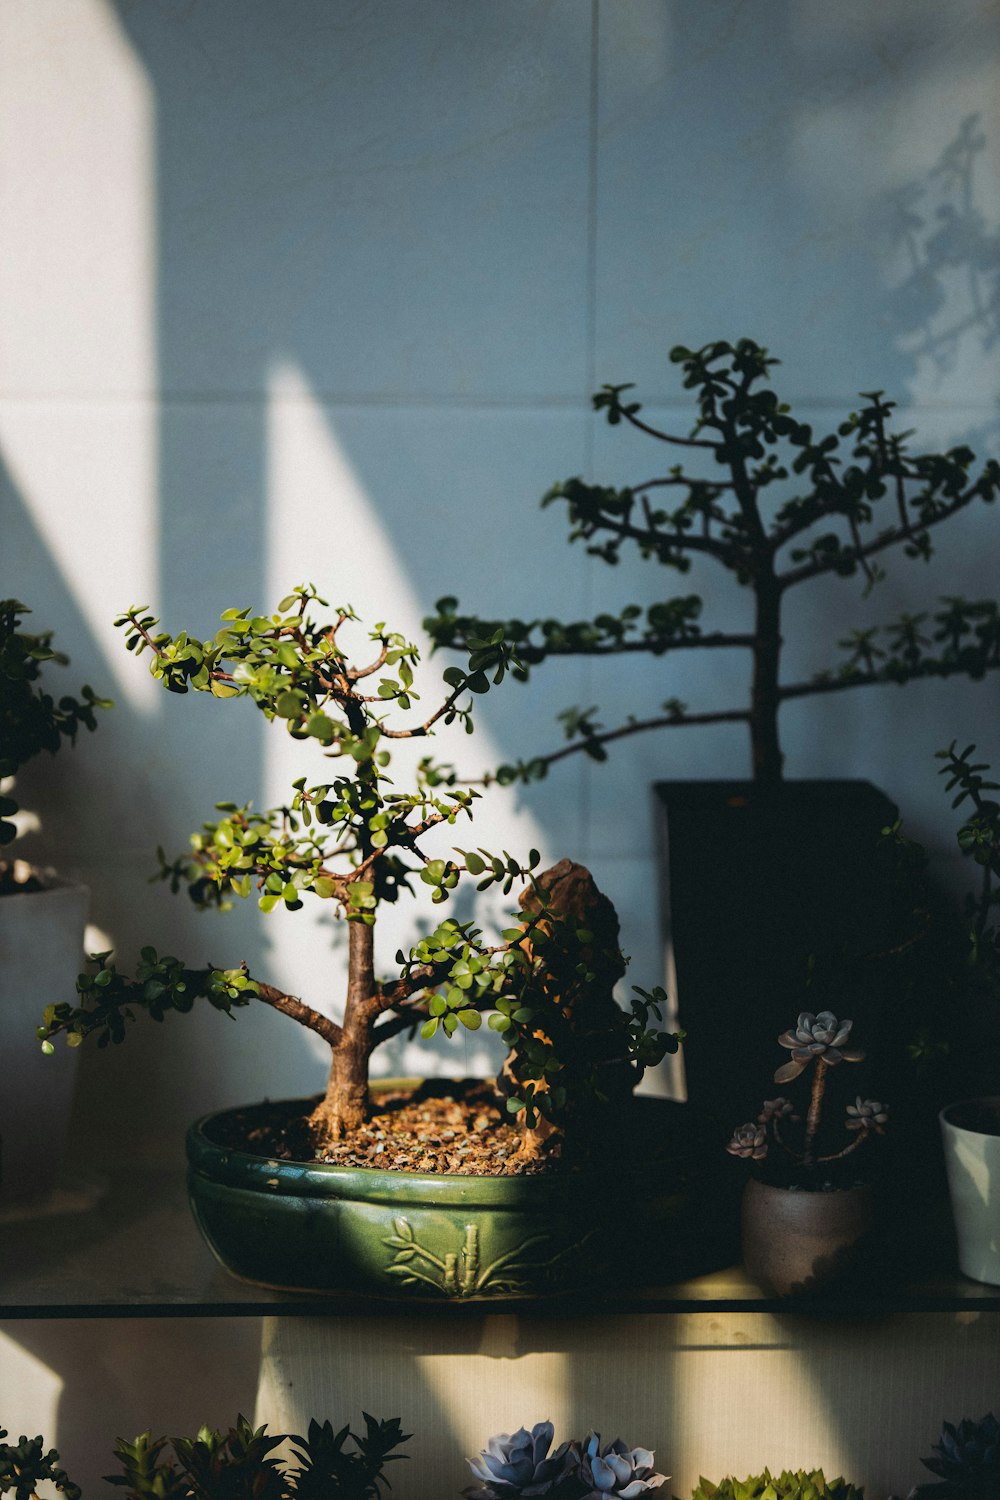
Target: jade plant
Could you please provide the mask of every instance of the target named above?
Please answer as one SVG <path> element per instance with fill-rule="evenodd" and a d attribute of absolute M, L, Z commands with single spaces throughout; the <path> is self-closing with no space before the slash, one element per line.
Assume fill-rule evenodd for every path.
<path fill-rule="evenodd" d="M 8 1432 L 0 1428 L 0 1494 L 11 1494 L 14 1500 L 38 1500 L 37 1490 L 40 1484 L 53 1487 L 69 1500 L 80 1500 L 81 1490 L 70 1478 L 59 1462 L 60 1456 L 55 1448 L 46 1448 L 44 1439 L 41 1435 L 31 1438 L 21 1435 L 16 1445 L 5 1442 Z"/>
<path fill-rule="evenodd" d="M 643 1448 L 631 1448 L 619 1438 L 603 1445 L 598 1433 L 592 1431 L 584 1441 L 566 1441 L 550 1453 L 554 1435 L 552 1422 L 537 1422 L 530 1431 L 522 1427 L 513 1434 L 494 1435 L 477 1458 L 467 1462 L 479 1483 L 462 1491 L 467 1500 L 517 1500 L 521 1497 L 553 1496 L 563 1500 L 597 1500 L 608 1495 L 634 1500 L 657 1489 L 670 1477 L 655 1472 L 653 1452 Z"/>
<path fill-rule="evenodd" d="M 874 1137 L 883 1134 L 889 1112 L 881 1102 L 857 1096 L 841 1116 L 843 1144 L 836 1142 L 821 1150 L 821 1130 L 826 1091 L 831 1071 L 846 1063 L 862 1061 L 865 1054 L 851 1042 L 852 1021 L 839 1019 L 830 1011 L 800 1013 L 794 1026 L 781 1034 L 777 1042 L 792 1054 L 774 1074 L 774 1083 L 785 1084 L 805 1075 L 811 1079 L 806 1104 L 800 1105 L 784 1095 L 765 1100 L 755 1120 L 737 1127 L 726 1148 L 731 1155 L 749 1162 L 760 1179 L 784 1186 L 820 1188 L 848 1183 L 857 1175 L 859 1150 L 868 1157 Z"/>
<path fill-rule="evenodd" d="M 990 763 L 973 760 L 976 748 L 973 743 L 958 751 L 956 741 L 936 754 L 944 763 L 940 769 L 955 809 L 965 807 L 966 816 L 957 833 L 957 844 L 963 855 L 972 860 L 979 870 L 978 889 L 966 896 L 965 906 L 966 960 L 964 974 L 967 989 L 1000 999 L 1000 808 L 1000 802 L 993 794 L 1000 791 L 1000 783 L 991 779 Z"/>
<path fill-rule="evenodd" d="M 24 617 L 31 612 L 20 600 L 0 600 L 0 782 L 15 777 L 22 767 L 44 751 L 54 755 L 66 741 L 73 745 L 81 728 L 91 731 L 96 728 L 96 710 L 112 707 L 110 700 L 98 697 L 90 686 L 83 685 L 78 698 L 67 694 L 56 699 L 42 682 L 44 669 L 50 665 L 67 666 L 69 658 L 52 647 L 53 632 L 32 633 L 23 628 Z M 9 790 L 0 795 L 0 845 L 10 845 L 18 834 L 13 818 L 20 806 Z"/>
<path fill-rule="evenodd" d="M 122 1042 L 134 1017 L 190 1011 L 199 997 L 226 1014 L 257 1002 L 270 1006 L 323 1039 L 332 1051 L 327 1088 L 309 1118 L 316 1147 L 341 1138 L 364 1122 L 369 1111 L 368 1068 L 373 1048 L 405 1031 L 426 1037 L 479 1028 L 484 1012 L 522 1066 L 514 1072 L 524 1087 L 510 1091 L 505 1109 L 528 1127 L 580 1105 L 580 1095 L 601 1095 L 592 1042 L 581 1067 L 555 1049 L 557 1001 L 544 977 L 568 966 L 579 989 L 592 978 L 593 935 L 551 909 L 536 850 L 525 861 L 480 847 L 428 850 L 424 845 L 471 819 L 478 792 L 429 755 L 419 760 L 408 787 L 389 779 L 391 749 L 400 741 L 425 741 L 439 725 L 457 723 L 472 731 L 472 699 L 503 679 L 515 659 L 500 641 L 463 670 L 451 668 L 433 709 L 417 709 L 417 647 L 381 623 L 366 635 L 360 661 L 346 643 L 358 619 L 347 606 L 317 620 L 311 611 L 327 608 L 312 586 L 300 586 L 269 615 L 228 608 L 213 639 L 164 632 L 144 606 L 130 608 L 118 620 L 130 652 L 149 655 L 152 676 L 174 695 L 198 690 L 230 704 L 247 697 L 273 726 L 324 749 L 336 769 L 321 783 L 303 775 L 293 782 L 287 804 L 265 811 L 227 801 L 192 839 L 190 852 L 172 860 L 160 851 L 160 875 L 175 893 L 184 887 L 198 908 L 227 908 L 234 898 L 255 898 L 261 911 L 301 909 L 306 901 L 325 903 L 348 925 L 348 973 L 341 1021 L 250 972 L 247 965 L 194 968 L 147 945 L 133 977 L 121 971 L 106 952 L 78 982 L 78 1004 L 49 1005 L 38 1033 L 46 1050 L 61 1032 L 71 1046 L 96 1033 L 98 1046 Z M 492 944 L 470 920 L 448 916 L 397 958 L 391 977 L 376 977 L 375 926 L 381 908 L 423 888 L 438 906 L 469 876 L 480 891 L 528 879 L 529 909 Z M 602 1013 L 599 1053 L 625 1060 L 633 1081 L 677 1042 L 651 1027 L 665 997 L 638 991 L 629 1013 L 614 1005 Z"/>
<path fill-rule="evenodd" d="M 827 1480 L 822 1470 L 808 1471 L 783 1471 L 774 1477 L 766 1467 L 761 1474 L 738 1480 L 729 1476 L 716 1483 L 702 1477 L 691 1500 L 863 1500 L 863 1490 L 840 1478 Z"/>
<path fill-rule="evenodd" d="M 945 1421 L 939 1442 L 933 1446 L 933 1455 L 921 1462 L 938 1478 L 918 1485 L 912 1492 L 913 1500 L 995 1500 L 1000 1493 L 1000 1423 L 990 1411 L 979 1421 L 964 1417 L 957 1425 Z"/>
<path fill-rule="evenodd" d="M 105 1476 L 110 1484 L 125 1489 L 129 1500 L 380 1500 L 384 1488 L 391 1488 L 384 1472 L 386 1464 L 407 1456 L 392 1452 L 411 1436 L 402 1432 L 399 1419 L 378 1420 L 363 1412 L 365 1431 L 357 1435 L 348 1425 L 335 1432 L 330 1422 L 310 1421 L 307 1435 L 268 1434 L 266 1424 L 256 1429 L 241 1413 L 226 1434 L 203 1426 L 195 1437 L 153 1438 L 148 1430 L 133 1441 L 118 1439 L 114 1451 L 122 1472 Z M 274 1451 L 287 1442 L 293 1445 L 290 1459 L 278 1460 Z"/>
<path fill-rule="evenodd" d="M 752 617 L 744 630 L 705 629 L 701 598 L 693 592 L 571 623 L 549 618 L 496 620 L 463 613 L 452 595 L 441 599 L 425 625 L 438 646 L 467 650 L 472 658 L 504 648 L 518 657 L 515 675 L 525 681 L 533 668 L 551 658 L 647 655 L 657 659 L 693 652 L 732 650 L 747 652 L 751 668 L 744 703 L 691 707 L 671 694 L 667 674 L 657 706 L 606 729 L 596 708 L 571 708 L 561 715 L 568 745 L 499 769 L 500 781 L 541 779 L 553 763 L 578 751 L 603 761 L 611 741 L 649 730 L 738 722 L 748 726 L 754 780 L 766 786 L 782 779 L 779 708 L 795 699 L 867 685 L 960 674 L 977 679 L 1000 666 L 1000 609 L 995 601 L 947 597 L 880 628 L 855 628 L 840 640 L 841 661 L 807 680 L 785 681 L 781 672 L 786 598 L 798 588 L 828 577 L 862 578 L 866 590 L 884 577 L 883 559 L 893 551 L 923 562 L 931 559 L 937 529 L 979 501 L 992 502 L 1000 488 L 1000 464 L 990 459 L 978 470 L 972 449 L 961 444 L 940 452 L 911 450 L 910 434 L 893 426 L 894 403 L 878 391 L 862 393 L 860 405 L 831 431 L 818 431 L 795 415 L 768 383 L 777 360 L 755 342 L 744 338 L 733 344 L 717 340 L 695 351 L 679 346 L 670 353 L 696 403 L 697 416 L 688 434 L 673 434 L 645 419 L 629 385 L 605 385 L 592 401 L 612 425 L 631 427 L 667 449 L 664 471 L 620 488 L 567 479 L 550 489 L 541 504 L 565 503 L 572 541 L 583 541 L 589 553 L 614 566 L 628 549 L 680 575 L 700 560 L 716 566 L 753 596 Z"/>

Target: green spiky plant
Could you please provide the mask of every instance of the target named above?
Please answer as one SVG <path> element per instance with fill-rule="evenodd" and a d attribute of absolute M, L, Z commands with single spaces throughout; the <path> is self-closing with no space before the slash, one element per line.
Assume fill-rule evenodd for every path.
<path fill-rule="evenodd" d="M 128 1500 L 378 1500 L 384 1488 L 390 1487 L 384 1471 L 387 1464 L 407 1456 L 392 1451 L 408 1440 L 398 1418 L 378 1420 L 364 1412 L 365 1431 L 358 1435 L 347 1425 L 335 1433 L 330 1422 L 310 1421 L 307 1435 L 268 1434 L 266 1424 L 256 1429 L 241 1413 L 226 1434 L 203 1426 L 195 1436 L 153 1440 L 148 1430 L 131 1442 L 119 1438 L 114 1448 L 122 1473 L 106 1476 L 109 1483 L 127 1490 Z M 288 1442 L 297 1445 L 291 1450 L 294 1462 L 278 1460 L 273 1451 Z"/>
<path fill-rule="evenodd" d="M 966 816 L 957 833 L 958 848 L 979 868 L 978 891 L 968 894 L 965 904 L 967 947 L 964 979 L 969 989 L 1000 999 L 1000 817 L 1000 801 L 992 794 L 1000 792 L 1000 782 L 991 779 L 990 763 L 974 760 L 976 746 L 972 743 L 959 752 L 955 741 L 936 754 L 944 763 L 939 773 L 946 778 L 946 791 L 952 795 L 952 808 L 966 807 Z"/>
<path fill-rule="evenodd" d="M 8 1436 L 7 1430 L 0 1429 L 0 1494 L 13 1496 L 13 1500 L 39 1500 L 37 1489 L 40 1484 L 51 1485 L 65 1496 L 65 1500 L 80 1500 L 82 1490 L 70 1478 L 59 1462 L 60 1456 L 55 1448 L 46 1449 L 44 1438 L 40 1435 L 30 1439 L 22 1435 L 15 1446 L 4 1441 Z"/>
<path fill-rule="evenodd" d="M 864 1500 L 863 1489 L 840 1478 L 827 1480 L 822 1471 L 783 1471 L 774 1477 L 766 1467 L 761 1474 L 738 1480 L 729 1476 L 716 1483 L 702 1477 L 691 1500 Z"/>
<path fill-rule="evenodd" d="M 203 641 L 184 631 L 171 636 L 144 607 L 132 607 L 117 620 L 131 653 L 149 653 L 151 674 L 171 693 L 204 692 L 224 701 L 246 698 L 297 741 L 318 743 L 337 767 L 321 784 L 298 777 L 286 805 L 263 812 L 232 802 L 217 805 L 219 816 L 193 835 L 191 852 L 171 861 L 160 852 L 161 875 L 175 893 L 184 886 L 199 908 L 226 908 L 234 898 L 255 898 L 261 911 L 301 909 L 307 899 L 327 903 L 348 927 L 348 976 L 341 1022 L 249 972 L 246 966 L 194 968 L 145 946 L 134 978 L 120 972 L 108 953 L 94 956 L 93 971 L 79 978 L 79 1003 L 48 1006 L 38 1034 L 46 1050 L 59 1033 L 73 1046 L 96 1033 L 98 1046 L 122 1042 L 135 1015 L 190 1011 L 199 996 L 226 1014 L 255 1002 L 266 1004 L 321 1037 L 332 1052 L 326 1092 L 309 1118 L 315 1145 L 339 1139 L 368 1118 L 368 1062 L 376 1046 L 404 1032 L 432 1035 L 479 1028 L 484 1011 L 509 1047 L 526 1041 L 537 1027 L 535 1004 L 546 991 L 536 980 L 545 967 L 546 908 L 505 931 L 501 943 L 488 944 L 472 922 L 447 917 L 397 959 L 392 977 L 375 977 L 375 925 L 379 910 L 422 883 L 434 904 L 444 904 L 463 878 L 472 877 L 481 891 L 532 877 L 540 856 L 533 850 L 525 861 L 479 848 L 431 854 L 423 847 L 429 836 L 471 818 L 478 791 L 459 782 L 452 768 L 425 756 L 406 790 L 389 780 L 390 748 L 400 741 L 424 741 L 441 724 L 459 723 L 471 732 L 473 697 L 491 686 L 482 662 L 444 673 L 446 685 L 431 712 L 416 709 L 415 671 L 420 653 L 402 636 L 379 623 L 368 635 L 363 658 L 356 662 L 344 641 L 357 616 L 346 606 L 324 620 L 310 613 L 327 605 L 307 584 L 294 590 L 270 616 L 229 608 L 215 637 Z M 616 1007 L 608 1021 L 608 1052 L 630 1062 L 635 1077 L 677 1043 L 646 1024 L 664 999 L 657 991 L 634 1000 L 630 1016 Z M 555 946 L 571 950 L 578 979 L 586 980 L 587 966 L 579 937 L 564 928 Z M 490 660 L 491 681 L 499 683 L 517 659 L 499 643 Z M 570 1102 L 559 1078 L 536 1107 L 556 1112 Z M 528 1095 L 507 1100 L 507 1112 L 534 1124 L 536 1104 Z M 563 1060 L 551 1057 L 549 1071 L 557 1074 Z"/>
<path fill-rule="evenodd" d="M 97 696 L 89 685 L 81 687 L 79 699 L 67 694 L 56 699 L 42 682 L 46 667 L 68 665 L 69 658 L 52 647 L 53 632 L 32 633 L 23 629 L 24 617 L 32 611 L 18 600 L 0 600 L 0 782 L 15 777 L 23 766 L 43 752 L 55 754 L 65 742 L 74 744 L 81 727 L 93 732 L 97 725 L 96 710 L 111 708 L 111 700 Z M 20 808 L 16 799 L 9 790 L 0 796 L 0 845 L 10 845 L 18 834 L 13 818 Z M 15 888 L 15 881 L 5 865 L 0 865 L 0 890 Z"/>
<path fill-rule="evenodd" d="M 437 645 L 468 651 L 473 661 L 487 662 L 502 649 L 516 653 L 518 678 L 552 658 L 648 655 L 658 660 L 703 650 L 742 650 L 750 659 L 750 687 L 744 704 L 690 707 L 671 695 L 666 672 L 658 704 L 613 728 L 602 726 L 596 708 L 571 708 L 561 715 L 568 745 L 499 769 L 500 781 L 541 779 L 553 763 L 579 751 L 604 761 L 610 742 L 639 732 L 732 722 L 748 726 L 754 781 L 769 787 L 783 776 L 778 712 L 786 701 L 863 686 L 961 674 L 977 679 L 1000 666 L 1000 611 L 996 602 L 949 598 L 882 628 L 853 630 L 839 643 L 845 654 L 839 665 L 806 681 L 784 682 L 781 672 L 786 600 L 793 590 L 825 577 L 861 577 L 869 588 L 885 575 L 880 561 L 889 551 L 927 562 L 937 528 L 1000 490 L 1000 464 L 992 459 L 974 473 L 975 454 L 964 444 L 941 452 L 911 452 L 908 434 L 892 427 L 894 404 L 880 392 L 862 393 L 860 407 L 830 432 L 818 432 L 797 417 L 768 383 L 777 360 L 751 339 L 670 351 L 697 406 L 697 418 L 686 436 L 665 432 L 642 417 L 629 385 L 605 385 L 592 401 L 612 425 L 630 426 L 666 448 L 671 457 L 664 472 L 617 489 L 572 478 L 554 485 L 541 504 L 566 503 L 571 539 L 613 566 L 628 548 L 678 574 L 700 559 L 716 565 L 753 596 L 752 620 L 744 631 L 706 630 L 701 623 L 702 599 L 690 593 L 568 624 L 551 618 L 490 620 L 462 612 L 454 596 L 441 599 L 425 625 Z M 693 474 L 675 456 L 699 461 Z"/>

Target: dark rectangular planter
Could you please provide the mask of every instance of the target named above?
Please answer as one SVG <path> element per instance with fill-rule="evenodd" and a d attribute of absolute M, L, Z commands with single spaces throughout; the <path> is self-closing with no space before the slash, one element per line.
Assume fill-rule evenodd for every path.
<path fill-rule="evenodd" d="M 799 1011 L 828 1009 L 855 1022 L 854 1034 L 869 1055 L 867 1063 L 851 1065 L 851 1096 L 872 1086 L 882 1025 L 888 964 L 871 958 L 899 928 L 901 892 L 893 888 L 892 864 L 879 835 L 898 816 L 894 804 L 870 783 L 856 781 L 799 781 L 764 790 L 746 782 L 661 782 L 654 787 L 659 827 L 661 910 L 670 981 L 675 982 L 680 1022 L 687 1033 L 683 1051 L 689 1101 L 726 1131 L 756 1116 L 763 1098 L 780 1094 L 772 1074 L 790 1055 L 776 1044 L 778 1035 L 794 1023 Z M 816 959 L 814 981 L 809 983 L 811 957 Z"/>

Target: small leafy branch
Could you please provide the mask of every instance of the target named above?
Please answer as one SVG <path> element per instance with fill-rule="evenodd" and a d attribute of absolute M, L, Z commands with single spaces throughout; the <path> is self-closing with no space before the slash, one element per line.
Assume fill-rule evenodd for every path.
<path fill-rule="evenodd" d="M 542 912 L 505 931 L 501 943 L 488 944 L 474 924 L 447 917 L 406 952 L 396 952 L 396 973 L 383 980 L 375 975 L 374 927 L 379 908 L 424 885 L 435 905 L 445 903 L 462 878 L 472 876 L 479 891 L 528 879 L 536 886 L 537 850 L 524 863 L 507 852 L 456 848 L 445 858 L 424 850 L 428 836 L 470 818 L 478 792 L 428 755 L 419 761 L 411 790 L 401 790 L 389 779 L 390 748 L 396 741 L 427 738 L 439 723 L 472 726 L 470 695 L 490 687 L 481 663 L 445 673 L 447 690 L 432 711 L 420 716 L 414 671 L 420 654 L 404 637 L 376 624 L 366 658 L 357 664 L 343 643 L 343 627 L 357 617 L 345 606 L 329 621 L 314 621 L 309 609 L 326 604 L 308 584 L 288 595 L 269 617 L 229 608 L 214 639 L 164 633 L 143 606 L 130 608 L 118 620 L 130 652 L 149 653 L 151 674 L 172 694 L 202 691 L 224 700 L 246 698 L 295 740 L 318 742 L 340 771 L 319 785 L 296 779 L 288 804 L 263 812 L 229 801 L 192 837 L 190 854 L 170 860 L 160 851 L 160 875 L 175 893 L 184 887 L 198 908 L 226 909 L 234 898 L 256 898 L 261 911 L 301 909 L 308 898 L 325 902 L 348 923 L 348 979 L 342 1022 L 249 972 L 247 965 L 192 967 L 147 945 L 133 978 L 119 971 L 109 952 L 93 956 L 93 970 L 78 979 L 79 1003 L 48 1006 L 38 1033 L 46 1051 L 60 1032 L 74 1046 L 95 1033 L 99 1047 L 123 1041 L 128 1023 L 143 1011 L 159 1022 L 170 1012 L 189 1012 L 199 997 L 227 1015 L 256 1002 L 270 1006 L 323 1038 L 333 1053 L 326 1093 L 310 1119 L 318 1145 L 361 1125 L 368 1111 L 368 1062 L 374 1047 L 403 1032 L 432 1035 L 479 1028 L 484 1012 L 496 1012 L 491 1022 L 504 1035 L 534 1020 L 534 1007 L 520 998 L 543 957 L 524 942 Z M 501 681 L 512 663 L 500 646 L 490 660 L 493 683 Z M 636 1062 L 651 1056 L 656 1044 L 635 1036 Z"/>
<path fill-rule="evenodd" d="M 96 728 L 96 710 L 111 708 L 111 700 L 99 697 L 85 684 L 78 699 L 66 694 L 57 701 L 39 685 L 42 671 L 47 664 L 68 665 L 68 657 L 52 648 L 52 632 L 32 634 L 22 630 L 23 617 L 31 612 L 20 600 L 0 600 L 0 780 L 16 776 L 21 767 L 43 751 L 55 755 L 65 740 L 73 744 L 81 727 L 91 731 Z M 0 796 L 0 846 L 12 842 L 18 830 L 11 820 L 19 808 L 16 799 L 8 793 Z"/>
<path fill-rule="evenodd" d="M 960 444 L 941 453 L 911 453 L 908 433 L 892 429 L 893 403 L 878 391 L 861 394 L 862 405 L 829 433 L 818 434 L 765 384 L 777 360 L 745 338 L 734 345 L 715 341 L 696 351 L 679 346 L 670 351 L 697 403 L 698 415 L 687 436 L 672 434 L 646 421 L 629 385 L 607 385 L 592 399 L 595 410 L 709 466 L 692 475 L 678 461 L 662 473 L 620 489 L 569 479 L 551 488 L 541 504 L 566 503 L 571 541 L 582 540 L 590 553 L 615 566 L 626 548 L 681 574 L 700 558 L 718 565 L 754 597 L 753 627 L 745 631 L 705 631 L 701 625 L 702 599 L 695 593 L 668 598 L 644 610 L 635 604 L 591 620 L 566 623 L 551 618 L 487 620 L 460 612 L 457 598 L 444 596 L 425 625 L 437 646 L 464 649 L 481 670 L 503 663 L 521 680 L 549 657 L 648 654 L 658 659 L 680 651 L 738 649 L 751 655 L 751 684 L 747 705 L 701 711 L 668 696 L 655 713 L 605 729 L 595 708 L 570 708 L 562 716 L 567 746 L 498 770 L 500 782 L 540 779 L 554 762 L 579 751 L 603 761 L 611 741 L 649 730 L 739 721 L 748 725 L 755 780 L 771 784 L 782 777 L 778 716 L 783 702 L 860 686 L 961 674 L 977 679 L 1000 666 L 1000 612 L 996 602 L 947 597 L 936 609 L 906 615 L 881 629 L 854 629 L 839 643 L 845 654 L 839 665 L 807 681 L 783 682 L 780 673 L 784 600 L 790 590 L 824 576 L 863 577 L 867 590 L 885 576 L 881 559 L 894 548 L 913 560 L 930 560 L 936 529 L 979 500 L 991 503 L 1000 488 L 1000 465 L 992 459 L 976 474 L 974 452 Z"/>
<path fill-rule="evenodd" d="M 971 803 L 971 811 L 957 834 L 959 849 L 980 867 L 979 891 L 966 897 L 966 912 L 969 943 L 967 961 L 973 979 L 992 994 L 1000 997 L 1000 924 L 995 917 L 1000 905 L 1000 803 L 988 794 L 1000 791 L 1000 783 L 986 778 L 991 769 L 989 763 L 973 761 L 976 746 L 971 744 L 959 753 L 954 742 L 950 746 L 936 753 L 945 763 L 939 773 L 946 778 L 946 791 L 953 793 L 952 806 L 957 809 L 964 803 Z"/>
<path fill-rule="evenodd" d="M 811 1071 L 809 1100 L 804 1125 L 792 1101 L 783 1096 L 764 1101 L 756 1120 L 737 1127 L 726 1149 L 733 1155 L 759 1165 L 768 1159 L 771 1144 L 778 1146 L 788 1160 L 793 1182 L 803 1185 L 845 1160 L 875 1136 L 883 1134 L 889 1111 L 878 1101 L 857 1097 L 854 1104 L 847 1104 L 844 1123 L 848 1141 L 838 1150 L 820 1154 L 817 1144 L 829 1071 L 843 1062 L 860 1062 L 866 1054 L 850 1044 L 851 1020 L 839 1021 L 829 1010 L 816 1013 L 800 1013 L 795 1027 L 786 1030 L 777 1041 L 791 1053 L 791 1058 L 774 1073 L 774 1083 L 785 1083 Z M 788 1132 L 795 1128 L 800 1139 L 793 1141 Z"/>
<path fill-rule="evenodd" d="M 3 1441 L 8 1437 L 7 1431 L 0 1428 L 0 1494 L 12 1494 L 15 1500 L 38 1500 L 37 1490 L 40 1483 L 50 1483 L 69 1500 L 80 1500 L 81 1490 L 70 1478 L 59 1462 L 59 1452 L 53 1448 L 46 1450 L 43 1437 L 39 1435 L 30 1439 L 22 1434 L 16 1446 Z"/>
<path fill-rule="evenodd" d="M 126 1489 L 129 1500 L 334 1500 L 378 1500 L 384 1488 L 390 1487 L 384 1472 L 386 1464 L 407 1456 L 391 1451 L 408 1440 L 398 1418 L 380 1421 L 363 1412 L 365 1431 L 359 1435 L 346 1426 L 335 1433 L 330 1422 L 310 1420 L 307 1436 L 267 1433 L 266 1424 L 256 1429 L 241 1414 L 226 1434 L 202 1426 L 195 1438 L 153 1439 L 148 1431 L 130 1442 L 119 1438 L 114 1448 L 122 1473 L 105 1477 L 110 1484 Z M 282 1462 L 273 1456 L 274 1450 L 289 1441 L 297 1446 L 291 1452 L 296 1463 Z"/>

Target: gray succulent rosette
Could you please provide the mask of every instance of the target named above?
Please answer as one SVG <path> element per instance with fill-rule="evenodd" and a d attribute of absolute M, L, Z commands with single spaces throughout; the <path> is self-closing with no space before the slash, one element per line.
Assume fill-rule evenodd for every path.
<path fill-rule="evenodd" d="M 602 1447 L 599 1434 L 592 1431 L 583 1445 L 579 1464 L 578 1477 L 583 1487 L 584 1500 L 600 1500 L 609 1496 L 620 1496 L 624 1500 L 635 1500 L 662 1485 L 668 1477 L 655 1471 L 653 1452 L 641 1447 L 630 1449 L 620 1437 Z"/>
<path fill-rule="evenodd" d="M 482 1485 L 469 1487 L 462 1491 L 467 1500 L 514 1500 L 518 1497 L 549 1496 L 562 1489 L 575 1473 L 581 1460 L 577 1444 L 565 1442 L 550 1454 L 554 1433 L 553 1423 L 546 1421 L 535 1424 L 529 1433 L 523 1426 L 512 1435 L 502 1434 L 491 1437 L 478 1458 L 468 1460 L 472 1472 Z"/>

